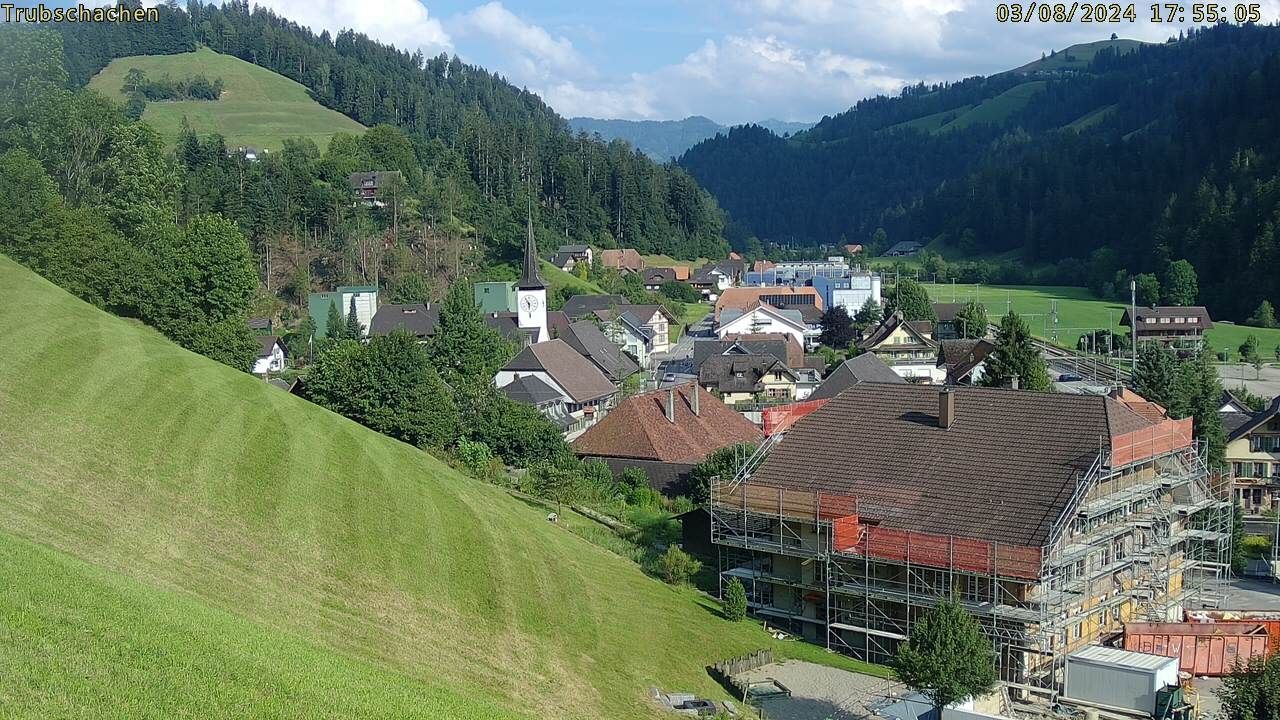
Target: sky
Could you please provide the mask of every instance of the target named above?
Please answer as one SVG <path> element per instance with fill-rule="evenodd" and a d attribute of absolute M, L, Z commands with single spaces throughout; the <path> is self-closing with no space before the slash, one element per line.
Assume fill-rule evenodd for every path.
<path fill-rule="evenodd" d="M 1039 58 L 1044 52 L 1111 36 L 1162 43 L 1190 23 L 1152 24 L 1148 2 L 1136 2 L 1138 21 L 1109 24 L 1061 23 L 999 24 L 994 0 L 492 0 L 480 3 L 475 0 L 256 0 L 315 30 L 352 28 L 380 40 L 433 55 L 444 51 L 498 73 L 537 93 L 563 116 L 662 120 L 701 114 L 725 125 L 768 119 L 811 121 L 845 110 L 864 97 L 898 92 L 904 85 L 945 81 L 1006 70 Z M 1280 18 L 1280 0 L 1261 2 L 1264 22 Z"/>

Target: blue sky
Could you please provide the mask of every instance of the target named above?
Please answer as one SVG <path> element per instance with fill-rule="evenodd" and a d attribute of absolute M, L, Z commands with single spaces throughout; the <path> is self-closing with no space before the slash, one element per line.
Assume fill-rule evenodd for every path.
<path fill-rule="evenodd" d="M 1008 69 L 1074 43 L 1118 36 L 1160 42 L 1187 25 L 1151 24 L 1147 2 L 1137 2 L 1139 21 L 1114 24 L 1001 24 L 995 21 L 995 0 L 510 0 L 257 0 L 316 30 L 351 27 L 384 41 L 434 54 L 444 50 L 497 72 L 538 93 L 562 115 L 638 119 L 676 119 L 697 113 L 726 124 L 765 119 L 812 120 L 842 111 L 863 97 L 897 91 L 905 84 L 951 80 Z M 1263 0 L 1264 22 L 1280 18 L 1280 0 Z"/>

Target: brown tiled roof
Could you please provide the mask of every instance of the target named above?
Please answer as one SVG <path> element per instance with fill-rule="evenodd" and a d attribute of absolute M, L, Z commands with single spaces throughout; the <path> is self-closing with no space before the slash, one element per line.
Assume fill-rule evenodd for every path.
<path fill-rule="evenodd" d="M 675 423 L 669 422 L 664 414 L 669 395 L 666 389 L 636 395 L 626 399 L 571 444 L 578 455 L 617 457 L 678 463 L 697 463 L 720 448 L 744 442 L 758 442 L 764 438 L 761 431 L 741 414 L 733 410 L 694 383 L 674 387 L 675 405 Z M 698 392 L 699 414 L 694 416 L 691 405 L 692 394 Z"/>
<path fill-rule="evenodd" d="M 984 339 L 956 339 L 939 342 L 939 356 L 936 367 L 946 367 L 946 383 L 955 383 L 966 377 L 980 364 L 987 358 L 994 349 L 994 344 Z"/>
<path fill-rule="evenodd" d="M 714 309 L 715 316 L 717 320 L 723 310 L 730 308 L 746 311 L 758 304 L 770 302 L 767 298 L 774 296 L 810 296 L 813 301 L 805 304 L 810 304 L 821 310 L 823 306 L 821 295 L 812 287 L 769 286 L 771 287 L 750 287 L 728 288 L 720 294 Z M 784 303 L 782 307 L 795 307 L 790 303 Z"/>
<path fill-rule="evenodd" d="M 672 267 L 676 281 L 687 282 L 691 276 L 691 270 L 690 266 L 681 265 L 677 266 Z"/>
<path fill-rule="evenodd" d="M 627 248 L 625 249 L 608 249 L 600 251 L 600 261 L 602 266 L 606 267 L 639 271 L 644 269 L 645 265 L 643 259 L 635 249 Z"/>
<path fill-rule="evenodd" d="M 502 368 L 509 371 L 544 371 L 567 392 L 573 402 L 581 404 L 613 394 L 617 389 L 597 367 L 562 340 L 555 339 L 531 345 L 525 348 Z"/>
<path fill-rule="evenodd" d="M 860 516 L 884 527 L 922 531 L 1041 548 L 1055 520 L 1065 512 L 1077 482 L 1113 436 L 1152 425 L 1120 402 L 1108 397 L 964 387 L 954 388 L 954 422 L 948 430 L 938 426 L 939 388 L 927 386 L 867 383 L 850 387 L 795 424 L 753 475 L 751 483 L 856 497 Z"/>
<path fill-rule="evenodd" d="M 958 312 L 965 308 L 967 303 L 952 303 L 934 302 L 933 306 L 938 322 L 954 322 L 956 316 Z"/>
<path fill-rule="evenodd" d="M 750 343 L 755 342 L 765 342 L 779 340 L 785 344 L 785 357 L 778 357 L 792 368 L 804 367 L 805 359 L 803 348 L 796 341 L 794 335 L 774 333 L 741 333 L 739 334 L 727 334 L 722 340 Z"/>
<path fill-rule="evenodd" d="M 1205 330 L 1212 328 L 1213 324 L 1205 306 L 1158 306 L 1156 307 L 1137 307 L 1136 312 L 1139 323 L 1139 331 L 1144 330 L 1158 331 L 1171 328 L 1175 329 L 1194 328 Z M 1185 322 L 1181 324 L 1172 322 L 1164 324 L 1158 322 L 1160 318 L 1194 318 L 1195 322 Z M 1130 313 L 1127 308 L 1123 314 L 1120 322 L 1120 326 L 1130 326 Z M 1149 325 L 1145 324 L 1146 318 L 1153 318 L 1157 320 L 1156 324 Z"/>

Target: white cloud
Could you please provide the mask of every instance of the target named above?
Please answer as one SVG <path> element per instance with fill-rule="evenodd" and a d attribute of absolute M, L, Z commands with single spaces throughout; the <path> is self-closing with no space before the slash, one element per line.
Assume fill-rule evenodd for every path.
<path fill-rule="evenodd" d="M 678 118 L 702 113 L 720 122 L 736 123 L 770 118 L 791 119 L 813 119 L 833 110 L 843 108 L 870 94 L 896 90 L 907 82 L 876 62 L 824 49 L 813 51 L 772 36 L 733 36 L 718 41 L 707 40 L 680 62 L 649 73 L 635 73 L 621 83 L 595 88 L 576 82 L 554 83 L 545 89 L 544 98 L 562 114 L 641 119 Z"/>
<path fill-rule="evenodd" d="M 555 37 L 542 27 L 525 21 L 510 11 L 500 2 L 494 0 L 450 19 L 449 27 L 460 38 L 480 38 L 489 42 L 515 66 L 504 69 L 516 80 L 527 83 L 590 72 L 590 66 L 566 37 Z"/>
<path fill-rule="evenodd" d="M 344 29 L 352 29 L 381 42 L 393 44 L 402 49 L 421 50 L 428 56 L 453 50 L 452 39 L 440 21 L 431 16 L 426 6 L 416 0 L 378 0 L 374 2 L 352 2 L 348 0 L 256 0 L 254 4 L 270 8 L 275 12 L 316 32 L 327 30 L 332 34 Z"/>

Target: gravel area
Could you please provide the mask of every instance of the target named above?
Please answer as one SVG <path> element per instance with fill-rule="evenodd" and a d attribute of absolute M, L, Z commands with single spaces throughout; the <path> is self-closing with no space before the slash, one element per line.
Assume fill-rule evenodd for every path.
<path fill-rule="evenodd" d="M 1238 388 L 1242 383 L 1252 393 L 1267 398 L 1274 397 L 1280 394 L 1280 368 L 1265 366 L 1259 371 L 1250 365 L 1231 363 L 1217 365 L 1218 373 L 1224 388 L 1230 390 Z M 1264 347 L 1263 351 L 1268 352 Z"/>
<path fill-rule="evenodd" d="M 742 674 L 734 678 L 753 682 L 772 678 L 791 690 L 793 696 L 764 701 L 763 709 L 766 720 L 851 720 L 872 717 L 868 706 L 880 701 L 890 692 L 903 692 L 903 685 L 883 679 L 801 661 L 789 660 L 782 663 L 774 663 Z"/>

